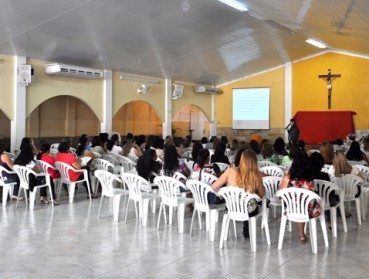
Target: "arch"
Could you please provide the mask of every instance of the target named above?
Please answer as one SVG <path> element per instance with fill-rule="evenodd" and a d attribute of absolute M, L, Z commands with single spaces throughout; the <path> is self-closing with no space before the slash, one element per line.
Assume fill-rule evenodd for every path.
<path fill-rule="evenodd" d="M 11 135 L 11 121 L 10 119 L 3 110 L 0 109 L 0 137 L 5 139 L 9 139 Z"/>
<path fill-rule="evenodd" d="M 118 132 L 123 135 L 125 135 L 129 132 L 135 135 L 143 134 L 144 135 L 155 135 L 162 136 L 162 121 L 159 115 L 154 107 L 150 103 L 139 100 L 135 100 L 137 101 L 132 101 L 125 104 L 117 111 L 113 117 L 112 124 L 113 130 Z"/>
<path fill-rule="evenodd" d="M 69 95 L 59 95 L 48 99 L 41 103 L 30 113 L 26 120 L 26 135 L 30 137 L 37 138 L 62 137 L 66 136 L 75 137 L 82 134 L 95 135 L 99 134 L 100 128 L 100 122 L 90 106 L 80 99 Z"/>
<path fill-rule="evenodd" d="M 173 116 L 172 121 L 173 132 L 174 136 L 179 137 L 184 137 L 189 134 L 191 134 L 194 140 L 200 140 L 204 136 L 209 136 L 209 120 L 207 116 L 203 110 L 198 106 L 191 104 L 188 105 L 182 106 L 180 110 Z"/>

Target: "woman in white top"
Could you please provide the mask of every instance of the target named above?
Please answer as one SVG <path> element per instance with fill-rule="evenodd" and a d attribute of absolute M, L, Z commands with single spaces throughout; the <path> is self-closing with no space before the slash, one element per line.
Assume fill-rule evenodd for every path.
<path fill-rule="evenodd" d="M 333 164 L 331 166 L 328 171 L 328 173 L 331 178 L 333 177 L 337 177 L 342 176 L 346 174 L 354 174 L 359 176 L 363 178 L 362 175 L 355 165 L 350 165 L 347 160 L 342 150 L 337 150 L 335 154 L 335 156 L 333 160 Z"/>

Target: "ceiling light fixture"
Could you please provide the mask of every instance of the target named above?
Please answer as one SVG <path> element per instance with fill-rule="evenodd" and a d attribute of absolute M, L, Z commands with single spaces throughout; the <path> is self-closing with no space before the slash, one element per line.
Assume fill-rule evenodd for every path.
<path fill-rule="evenodd" d="M 141 94 L 145 94 L 150 92 L 151 90 L 151 86 L 147 84 L 143 83 L 141 84 L 139 89 L 137 89 L 137 93 Z"/>
<path fill-rule="evenodd" d="M 244 4 L 239 2 L 240 1 L 232 0 L 218 0 L 218 1 L 223 3 L 229 6 L 242 12 L 248 11 L 248 9 Z"/>
<path fill-rule="evenodd" d="M 307 39 L 306 42 L 318 48 L 325 49 L 323 48 L 327 48 L 328 47 L 324 44 L 313 39 Z"/>

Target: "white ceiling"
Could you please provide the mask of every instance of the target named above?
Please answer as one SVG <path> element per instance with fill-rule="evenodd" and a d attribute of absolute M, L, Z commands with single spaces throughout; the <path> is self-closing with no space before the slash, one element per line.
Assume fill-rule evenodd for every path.
<path fill-rule="evenodd" d="M 164 78 L 201 84 L 219 84 L 229 81 L 314 54 L 321 50 L 305 43 L 305 39 L 314 38 L 324 42 L 333 50 L 342 50 L 365 55 L 369 55 L 369 0 L 246 0 L 249 11 L 243 13 L 233 9 L 216 0 L 34 0 L 0 0 L 0 54 L 25 56 L 52 62 L 57 62 L 93 68 L 110 69 L 127 73 Z"/>

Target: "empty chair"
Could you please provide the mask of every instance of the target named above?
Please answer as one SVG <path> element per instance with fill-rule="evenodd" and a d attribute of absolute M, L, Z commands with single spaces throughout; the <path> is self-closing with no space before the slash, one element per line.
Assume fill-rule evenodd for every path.
<path fill-rule="evenodd" d="M 98 214 L 98 219 L 100 216 L 101 208 L 104 198 L 105 197 L 112 198 L 113 200 L 113 221 L 118 221 L 119 210 L 120 206 L 120 202 L 121 196 L 130 194 L 129 193 L 129 191 L 124 189 L 118 188 L 115 187 L 117 183 L 123 184 L 123 181 L 115 175 L 105 170 L 96 170 L 95 173 L 96 178 L 98 179 L 101 185 L 102 189 L 101 197 Z"/>
<path fill-rule="evenodd" d="M 357 217 L 357 221 L 358 225 L 361 225 L 361 202 L 360 197 L 362 190 L 361 188 L 364 184 L 364 180 L 360 177 L 356 175 L 352 174 L 346 174 L 346 175 L 339 177 L 334 177 L 333 182 L 339 186 L 344 192 L 344 201 L 347 202 L 355 201 Z"/>
<path fill-rule="evenodd" d="M 201 212 L 206 213 L 206 230 L 209 231 L 209 240 L 214 242 L 215 234 L 215 223 L 216 223 L 219 211 L 225 210 L 225 204 L 217 204 L 209 205 L 208 201 L 208 197 L 209 193 L 213 192 L 210 186 L 203 182 L 191 179 L 186 181 L 186 184 L 192 193 L 194 198 L 194 208 L 191 222 L 190 233 L 190 237 L 192 234 L 192 229 L 196 214 L 197 213 L 199 224 L 200 229 L 202 228 L 201 221 Z"/>
<path fill-rule="evenodd" d="M 117 154 L 115 154 L 111 153 L 110 155 L 115 157 L 119 162 L 122 167 L 123 167 L 125 172 L 137 173 L 136 172 L 136 168 L 135 170 L 136 164 L 136 163 L 132 161 L 132 160 L 127 157 Z"/>
<path fill-rule="evenodd" d="M 167 223 L 166 215 L 165 206 L 169 206 L 169 224 L 172 225 L 172 216 L 175 206 L 177 209 L 178 233 L 183 233 L 184 227 L 184 219 L 185 207 L 187 204 L 194 203 L 192 198 L 178 197 L 179 188 L 184 186 L 182 182 L 171 177 L 163 176 L 158 176 L 154 178 L 154 184 L 158 185 L 161 198 L 157 227 L 158 230 L 159 228 L 162 212 L 164 216 L 165 224 Z"/>
<path fill-rule="evenodd" d="M 114 167 L 114 173 L 116 174 L 120 174 L 122 164 L 121 166 L 121 164 L 117 158 L 111 155 L 112 153 L 108 154 L 104 154 L 99 158 L 102 159 L 103 159 L 111 163 Z"/>
<path fill-rule="evenodd" d="M 278 245 L 278 250 L 282 249 L 283 242 L 285 229 L 287 221 L 293 222 L 304 223 L 309 222 L 309 230 L 312 249 L 312 254 L 317 254 L 317 239 L 316 218 L 309 218 L 309 213 L 308 211 L 309 203 L 314 200 L 320 205 L 322 204 L 319 195 L 314 192 L 310 190 L 293 187 L 289 187 L 277 191 L 276 196 L 281 198 L 282 207 L 283 213 L 281 219 L 280 229 Z M 326 247 L 329 247 L 327 232 L 325 222 L 324 214 L 323 212 L 317 217 L 320 221 Z"/>
<path fill-rule="evenodd" d="M 280 167 L 274 166 L 267 166 L 259 168 L 259 172 L 260 171 L 265 174 L 269 176 L 275 176 L 283 178 L 284 177 L 284 173 L 282 169 Z"/>
<path fill-rule="evenodd" d="M 262 161 L 258 161 L 258 165 L 260 169 L 261 168 L 267 166 L 276 166 L 278 165 L 274 163 L 269 161 L 264 161 L 264 160 Z"/>
<path fill-rule="evenodd" d="M 263 184 L 265 188 L 265 194 L 267 199 L 269 199 L 270 203 L 269 205 L 273 207 L 274 218 L 276 218 L 276 207 L 281 207 L 281 203 L 278 197 L 275 196 L 276 192 L 277 192 L 282 179 L 281 177 L 273 176 L 265 176 L 267 177 L 263 177 Z"/>
<path fill-rule="evenodd" d="M 142 221 L 142 226 L 146 226 L 147 222 L 148 209 L 149 201 L 151 200 L 160 198 L 159 195 L 147 192 L 143 192 L 142 190 L 147 190 L 151 189 L 148 181 L 136 174 L 130 173 L 121 173 L 121 177 L 123 181 L 129 190 L 129 198 L 127 204 L 125 218 L 125 222 L 126 222 L 129 204 L 131 199 L 134 203 L 136 210 L 138 202 L 139 208 L 139 214 L 137 217 L 137 209 L 136 212 L 136 218 L 139 217 Z"/>
<path fill-rule="evenodd" d="M 223 198 L 225 201 L 227 209 L 223 217 L 222 228 L 221 233 L 220 244 L 220 248 L 223 248 L 224 241 L 226 241 L 228 233 L 229 225 L 229 220 L 240 221 L 248 221 L 250 237 L 251 252 L 256 252 L 256 218 L 263 215 L 263 218 L 266 218 L 266 213 L 262 214 L 263 210 L 259 211 L 254 217 L 249 216 L 248 207 L 249 203 L 253 203 L 252 199 L 256 201 L 261 201 L 260 197 L 255 194 L 251 194 L 238 187 L 222 187 L 219 191 L 219 196 Z M 267 220 L 263 220 L 265 228 L 265 232 L 267 240 L 268 245 L 270 245 L 269 229 Z M 264 204 L 264 208 L 265 210 L 265 202 Z"/>
<path fill-rule="evenodd" d="M 18 199 L 16 204 L 16 208 L 18 205 L 19 197 L 22 190 L 23 189 L 26 201 L 26 205 L 28 203 L 27 200 L 27 195 L 26 191 L 29 190 L 30 206 L 29 204 L 30 210 L 34 210 L 35 199 L 38 189 L 44 187 L 48 187 L 49 189 L 50 198 L 52 206 L 53 208 L 54 206 L 53 198 L 52 194 L 50 182 L 50 177 L 48 173 L 37 173 L 35 172 L 31 169 L 25 166 L 15 165 L 14 166 L 14 170 L 17 174 L 19 178 L 20 182 L 20 186 L 18 194 Z M 43 183 L 39 185 L 34 185 L 32 192 L 29 185 L 33 183 L 30 180 L 30 179 L 33 175 L 34 178 L 39 177 L 44 177 L 45 179 L 44 183 Z"/>
<path fill-rule="evenodd" d="M 103 170 L 114 173 L 114 165 L 108 161 L 104 159 L 98 159 L 98 158 L 93 160 L 90 166 L 90 175 L 92 190 L 92 192 L 96 194 L 98 189 L 98 182 L 95 175 L 95 171 L 98 170 Z M 122 168 L 121 171 L 118 173 L 122 172 Z"/>
<path fill-rule="evenodd" d="M 79 183 L 87 183 L 87 187 L 88 195 L 91 202 L 91 194 L 89 182 L 88 177 L 88 173 L 86 169 L 82 169 L 78 170 L 65 163 L 61 162 L 57 161 L 59 162 L 55 162 L 55 167 L 59 170 L 61 177 L 61 185 L 64 183 L 68 186 L 69 203 L 73 203 L 76 185 Z M 78 180 L 74 181 L 71 180 L 70 175 L 72 172 L 79 173 L 83 173 L 83 178 Z M 59 198 L 60 192 L 62 187 L 59 187 L 58 194 L 58 200 Z"/>
<path fill-rule="evenodd" d="M 347 227 L 344 206 L 344 194 L 342 189 L 341 189 L 335 184 L 329 181 L 314 179 L 314 188 L 315 192 L 317 192 L 324 202 L 324 210 L 329 210 L 330 214 L 332 229 L 332 237 L 337 237 L 337 207 L 339 207 L 345 233 L 347 231 Z M 333 194 L 338 195 L 340 201 L 336 201 L 335 204 L 329 199 Z"/>
<path fill-rule="evenodd" d="M 13 171 L 10 171 L 6 169 L 2 166 L 0 166 L 0 186 L 4 187 L 3 188 L 2 199 L 2 206 L 6 206 L 8 194 L 8 192 L 11 198 L 13 194 L 13 188 L 16 183 L 17 185 L 17 182 L 16 181 L 8 183 L 5 178 L 4 172 L 8 174 L 8 175 L 17 174 Z"/>

